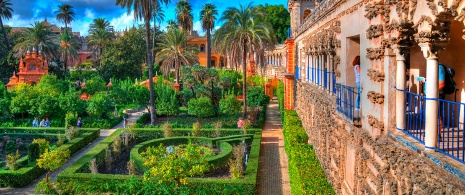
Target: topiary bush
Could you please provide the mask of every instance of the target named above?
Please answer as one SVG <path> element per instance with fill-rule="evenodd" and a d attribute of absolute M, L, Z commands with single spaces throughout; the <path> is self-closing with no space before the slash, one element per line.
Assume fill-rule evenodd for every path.
<path fill-rule="evenodd" d="M 28 160 L 29 162 L 33 162 L 37 159 L 39 158 L 41 153 L 40 152 L 39 144 L 37 143 L 33 143 L 29 145 L 28 152 Z"/>

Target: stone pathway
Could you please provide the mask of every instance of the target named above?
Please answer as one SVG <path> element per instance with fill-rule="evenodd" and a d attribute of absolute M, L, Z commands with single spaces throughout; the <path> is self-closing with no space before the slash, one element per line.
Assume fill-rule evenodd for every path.
<path fill-rule="evenodd" d="M 79 159 L 90 150 L 119 128 L 123 128 L 124 126 L 123 120 L 111 129 L 101 129 L 100 133 L 100 137 L 95 140 L 91 143 L 76 153 L 67 161 L 63 167 L 56 171 L 50 174 L 50 178 L 52 181 L 56 181 L 56 176 Z M 20 188 L 0 188 L 0 194 L 5 195 L 26 195 L 33 194 L 35 186 L 41 181 L 45 178 L 45 174 L 40 177 L 27 186 Z M 142 115 L 142 112 L 137 112 L 129 114 L 128 121 L 129 123 L 133 122 L 135 123 L 138 118 Z"/>
<path fill-rule="evenodd" d="M 267 115 L 263 129 L 262 134 L 259 165 L 259 171 L 257 189 L 257 194 L 270 195 L 278 195 L 285 194 L 283 195 L 291 194 L 288 170 L 288 160 L 284 148 L 284 143 L 282 131 L 282 125 L 280 117 L 278 101 L 274 98 L 267 107 Z"/>

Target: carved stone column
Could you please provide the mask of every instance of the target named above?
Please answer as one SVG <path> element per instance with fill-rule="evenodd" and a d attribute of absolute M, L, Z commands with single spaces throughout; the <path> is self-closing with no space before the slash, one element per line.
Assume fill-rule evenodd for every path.
<path fill-rule="evenodd" d="M 405 93 L 401 90 L 405 90 L 406 78 L 406 73 L 405 58 L 407 50 L 407 48 L 396 45 L 393 48 L 396 55 L 396 88 L 398 89 L 396 92 L 396 129 L 400 130 L 404 130 L 405 128 L 405 108 L 406 100 Z"/>
<path fill-rule="evenodd" d="M 423 54 L 427 61 L 426 88 L 426 93 L 425 119 L 426 122 L 425 127 L 425 148 L 428 150 L 433 150 L 437 146 L 438 130 L 438 101 L 433 99 L 438 98 L 438 49 L 434 48 L 431 43 L 425 42 L 427 43 L 420 43 L 419 45 Z"/>
<path fill-rule="evenodd" d="M 306 64 L 307 62 L 306 68 L 306 72 L 307 76 L 306 77 L 306 81 L 309 82 L 310 80 L 310 53 L 308 52 L 306 52 L 307 59 Z"/>
<path fill-rule="evenodd" d="M 323 82 L 324 74 L 323 72 L 324 68 L 324 57 L 323 52 L 320 51 L 319 54 L 319 61 L 318 59 L 319 63 L 318 65 L 319 67 L 319 85 L 322 86 L 323 86 Z"/>
<path fill-rule="evenodd" d="M 327 68 L 328 66 L 327 70 L 329 73 L 333 73 L 334 56 L 334 52 L 332 51 L 328 51 L 327 54 L 327 63 L 328 61 Z M 334 88 L 334 78 L 333 74 L 329 74 L 328 83 L 328 90 L 332 92 Z"/>

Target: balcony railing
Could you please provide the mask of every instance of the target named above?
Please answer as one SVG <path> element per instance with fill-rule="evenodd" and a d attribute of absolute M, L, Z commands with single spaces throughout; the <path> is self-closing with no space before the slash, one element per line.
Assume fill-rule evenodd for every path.
<path fill-rule="evenodd" d="M 438 146 L 436 150 L 465 164 L 465 147 L 464 149 L 465 141 L 465 132 L 464 128 L 465 114 L 465 103 L 451 101 L 438 99 Z M 402 129 L 405 133 L 423 144 L 425 143 L 425 131 L 426 111 L 425 106 L 426 104 L 424 96 L 406 91 L 401 91 L 405 93 L 406 98 L 405 111 L 405 129 Z"/>
<path fill-rule="evenodd" d="M 336 93 L 336 87 L 335 89 L 336 81 L 336 77 L 334 72 L 330 72 L 326 70 L 322 69 L 313 68 L 309 68 L 307 71 L 308 76 L 308 80 L 322 87 L 328 91 L 334 94 Z"/>
<path fill-rule="evenodd" d="M 338 83 L 335 84 L 337 110 L 345 116 L 352 122 L 354 118 L 355 96 L 356 95 L 354 87 L 348 86 Z"/>

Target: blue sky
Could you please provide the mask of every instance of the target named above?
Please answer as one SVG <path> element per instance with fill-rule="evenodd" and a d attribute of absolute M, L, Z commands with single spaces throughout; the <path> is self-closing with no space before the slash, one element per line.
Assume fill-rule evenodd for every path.
<path fill-rule="evenodd" d="M 94 18 L 103 17 L 110 21 L 117 31 L 136 25 L 141 22 L 133 20 L 133 14 L 127 14 L 127 9 L 115 5 L 116 0 L 9 0 L 12 3 L 13 15 L 12 19 L 3 21 L 5 25 L 16 27 L 28 27 L 36 21 L 42 21 L 46 18 L 51 23 L 60 27 L 64 25 L 56 21 L 54 11 L 58 10 L 57 6 L 63 3 L 69 4 L 73 6 L 76 14 L 75 20 L 71 24 L 73 31 L 82 33 L 81 35 L 86 36 L 90 24 Z M 255 5 L 263 4 L 267 3 L 271 5 L 281 4 L 287 8 L 287 0 L 271 0 L 261 1 L 243 0 L 239 1 L 229 0 L 189 0 L 193 8 L 194 22 L 194 30 L 196 30 L 202 35 L 200 19 L 200 11 L 205 3 L 211 3 L 216 5 L 220 16 L 224 10 L 229 7 L 238 7 L 240 3 L 245 5 L 251 2 Z M 180 0 L 172 0 L 168 6 L 163 6 L 165 13 L 165 23 L 161 24 L 163 30 L 166 25 L 166 21 L 170 19 L 175 19 L 175 4 Z"/>

